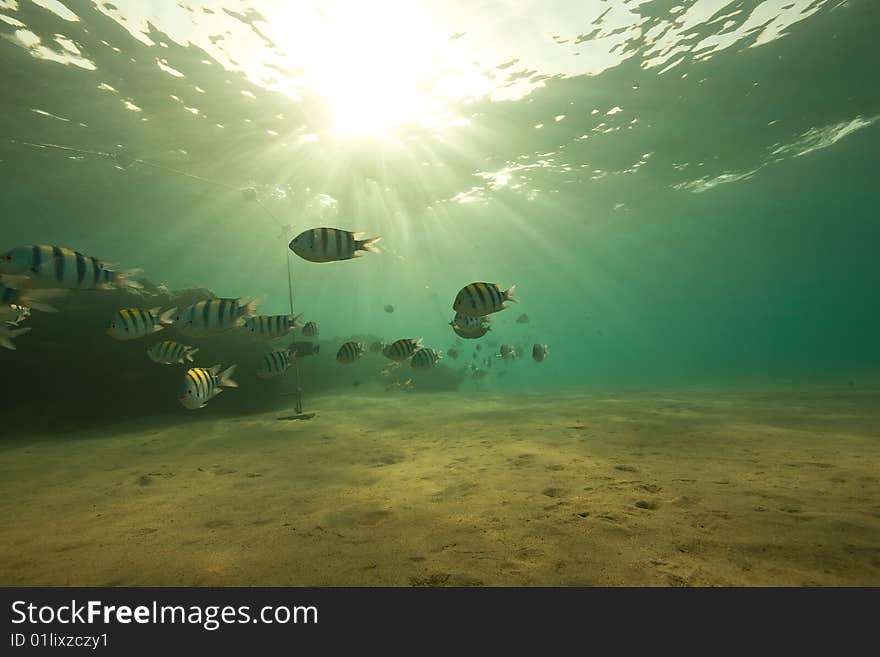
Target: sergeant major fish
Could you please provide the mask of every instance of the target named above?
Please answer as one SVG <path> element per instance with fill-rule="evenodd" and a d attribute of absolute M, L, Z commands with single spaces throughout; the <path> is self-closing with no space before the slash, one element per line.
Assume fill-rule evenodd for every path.
<path fill-rule="evenodd" d="M 407 338 L 397 340 L 383 349 L 383 355 L 395 362 L 403 362 L 412 356 L 416 351 L 422 347 L 422 338 L 416 339 Z"/>
<path fill-rule="evenodd" d="M 153 345 L 147 349 L 147 353 L 150 359 L 159 364 L 167 365 L 176 364 L 183 364 L 187 361 L 193 362 L 193 356 L 198 352 L 197 348 L 172 341 L 163 341 Z"/>
<path fill-rule="evenodd" d="M 537 343 L 533 345 L 532 355 L 533 359 L 537 362 L 542 362 L 545 358 L 547 354 L 549 349 L 548 345 L 544 344 L 537 344 Z"/>
<path fill-rule="evenodd" d="M 210 368 L 191 368 L 186 372 L 178 399 L 185 408 L 192 410 L 203 407 L 226 387 L 238 387 L 237 383 L 230 378 L 236 368 L 235 364 L 220 373 L 221 365 L 218 364 Z"/>
<path fill-rule="evenodd" d="M 464 330 L 456 325 L 453 325 L 453 330 L 459 337 L 467 339 L 477 339 L 484 336 L 491 329 L 486 325 L 473 329 Z"/>
<path fill-rule="evenodd" d="M 317 337 L 319 334 L 319 323 L 313 321 L 309 321 L 304 325 L 302 330 L 303 336 L 308 337 Z"/>
<path fill-rule="evenodd" d="M 174 317 L 174 327 L 183 335 L 194 337 L 201 337 L 219 334 L 225 331 L 245 325 L 244 317 L 256 315 L 256 307 L 260 299 L 244 303 L 245 299 L 219 298 L 198 302 L 177 313 Z"/>
<path fill-rule="evenodd" d="M 296 352 L 292 352 L 288 349 L 284 349 L 271 352 L 265 355 L 261 366 L 257 373 L 257 376 L 264 379 L 268 379 L 277 377 L 284 373 L 291 365 L 292 359 L 296 356 Z"/>
<path fill-rule="evenodd" d="M 513 295 L 516 286 L 512 286 L 507 290 L 502 291 L 497 283 L 474 282 L 467 285 L 459 291 L 452 306 L 456 312 L 473 317 L 481 317 L 505 309 L 508 301 L 515 302 L 519 301 Z"/>
<path fill-rule="evenodd" d="M 421 348 L 414 353 L 410 363 L 412 368 L 419 370 L 425 370 L 433 368 L 436 363 L 440 360 L 442 353 L 429 348 Z"/>
<path fill-rule="evenodd" d="M 450 324 L 454 327 L 458 327 L 466 331 L 478 329 L 483 327 L 491 321 L 489 317 L 479 316 L 481 317 L 474 317 L 462 314 L 457 312 Z"/>
<path fill-rule="evenodd" d="M 374 245 L 381 237 L 375 237 L 367 239 L 360 239 L 363 234 L 334 228 L 320 227 L 310 229 L 302 232 L 289 243 L 289 248 L 300 257 L 311 262 L 321 263 L 345 260 L 360 257 L 360 251 L 379 252 Z"/>
<path fill-rule="evenodd" d="M 487 317 L 471 317 L 457 312 L 450 324 L 453 328 L 454 332 L 460 337 L 467 339 L 476 339 L 482 337 L 490 330 L 489 323 L 490 319 Z"/>
<path fill-rule="evenodd" d="M 142 288 L 142 284 L 130 278 L 139 273 L 140 269 L 118 270 L 107 269 L 110 263 L 63 247 L 44 245 L 33 245 L 14 248 L 0 256 L 0 273 L 8 284 L 24 287 L 82 289 Z"/>
<path fill-rule="evenodd" d="M 341 364 L 352 364 L 362 355 L 364 350 L 362 344 L 354 341 L 350 341 L 343 344 L 337 352 L 336 360 Z"/>
<path fill-rule="evenodd" d="M 257 315 L 243 318 L 245 330 L 249 331 L 253 336 L 269 340 L 279 338 L 285 336 L 297 327 L 302 326 L 300 321 L 302 314 L 294 316 L 290 315 Z"/>
<path fill-rule="evenodd" d="M 117 340 L 130 340 L 140 338 L 162 330 L 166 324 L 171 324 L 177 309 L 173 308 L 160 314 L 160 307 L 147 310 L 136 308 L 121 309 L 110 321 L 106 333 Z"/>

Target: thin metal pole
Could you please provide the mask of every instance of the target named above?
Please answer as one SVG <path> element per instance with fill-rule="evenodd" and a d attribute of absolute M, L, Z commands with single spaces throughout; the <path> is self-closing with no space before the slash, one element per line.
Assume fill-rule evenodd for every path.
<path fill-rule="evenodd" d="M 298 358 L 294 355 L 294 364 L 296 383 L 295 406 L 295 410 L 297 414 L 301 414 L 303 412 L 302 403 L 302 389 L 300 385 L 300 378 L 298 366 Z"/>
<path fill-rule="evenodd" d="M 285 247 L 287 270 L 289 293 L 289 297 L 290 313 L 292 317 L 294 313 L 293 308 L 292 276 L 291 274 L 290 259 L 290 253 L 289 248 Z"/>

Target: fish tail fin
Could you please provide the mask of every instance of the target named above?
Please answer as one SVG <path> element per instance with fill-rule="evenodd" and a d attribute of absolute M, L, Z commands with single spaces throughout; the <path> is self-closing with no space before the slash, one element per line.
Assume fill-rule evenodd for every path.
<path fill-rule="evenodd" d="M 304 322 L 302 320 L 304 313 L 300 313 L 292 317 L 291 325 L 295 328 L 300 328 L 304 326 Z"/>
<path fill-rule="evenodd" d="M 159 320 L 160 324 L 171 324 L 175 321 L 173 318 L 178 308 L 174 307 L 167 310 L 159 315 Z M 157 307 L 156 312 L 158 313 L 159 309 Z"/>
<path fill-rule="evenodd" d="M 133 277 L 141 274 L 143 270 L 139 268 L 132 268 L 134 269 L 117 270 L 113 272 L 113 286 L 117 288 L 127 288 L 140 289 L 144 287 L 139 281 L 133 280 Z"/>
<path fill-rule="evenodd" d="M 238 383 L 234 381 L 231 377 L 236 369 L 237 365 L 233 364 L 221 373 L 220 374 L 218 380 L 218 385 L 221 387 L 238 387 Z"/>
<path fill-rule="evenodd" d="M 12 350 L 17 349 L 11 339 L 21 335 L 31 330 L 31 326 L 12 330 L 4 328 L 0 328 L 0 346 Z"/>
<path fill-rule="evenodd" d="M 375 244 L 382 239 L 381 236 L 374 237 L 362 240 L 360 239 L 355 239 L 355 251 L 365 251 L 373 253 L 381 253 L 380 249 Z M 356 256 L 361 255 L 356 253 Z"/>
<path fill-rule="evenodd" d="M 510 301 L 516 303 L 520 302 L 513 294 L 516 288 L 516 285 L 513 285 L 507 290 L 503 292 L 504 297 L 506 301 Z"/>
<path fill-rule="evenodd" d="M 187 360 L 191 362 L 193 362 L 193 356 L 200 350 L 197 348 L 193 349 L 191 349 L 186 352 L 184 356 L 185 360 Z"/>
<path fill-rule="evenodd" d="M 58 312 L 58 309 L 45 302 L 64 293 L 64 290 L 56 289 L 35 290 L 28 290 L 28 291 L 21 296 L 21 304 L 26 306 L 32 309 L 44 312 Z"/>
<path fill-rule="evenodd" d="M 241 304 L 241 317 L 249 317 L 257 315 L 257 306 L 263 302 L 266 298 L 266 295 L 262 295 L 252 300 L 248 300 L 245 298 L 238 299 Z"/>

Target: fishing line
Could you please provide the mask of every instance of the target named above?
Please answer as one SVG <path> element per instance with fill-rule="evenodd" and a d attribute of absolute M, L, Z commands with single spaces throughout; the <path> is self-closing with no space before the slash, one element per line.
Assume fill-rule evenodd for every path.
<path fill-rule="evenodd" d="M 292 276 L 290 262 L 290 252 L 289 248 L 285 247 L 285 253 L 287 272 L 289 297 L 290 315 L 294 316 L 293 305 Z M 262 201 L 254 194 L 253 200 L 277 223 L 281 222 Z"/>
<path fill-rule="evenodd" d="M 112 153 L 83 149 L 63 145 L 48 143 L 32 142 L 12 137 L 8 139 L 13 143 L 39 148 L 60 150 L 85 156 L 86 155 L 106 158 L 111 160 L 119 167 L 126 170 L 135 165 L 142 165 L 160 171 L 194 180 L 228 191 L 241 193 L 245 199 L 254 201 L 275 223 L 282 224 L 278 218 L 257 196 L 257 190 L 252 187 L 238 188 L 222 182 L 210 179 L 178 169 L 158 164 L 139 158 L 135 158 L 124 150 L 120 150 Z M 285 248 L 289 296 L 290 314 L 293 315 L 293 303 L 292 276 L 289 249 Z"/>

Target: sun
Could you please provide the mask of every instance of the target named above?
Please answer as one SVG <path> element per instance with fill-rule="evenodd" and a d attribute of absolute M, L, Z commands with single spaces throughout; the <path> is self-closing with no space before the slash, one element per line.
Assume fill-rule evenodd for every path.
<path fill-rule="evenodd" d="M 431 92 L 431 80 L 448 45 L 448 36 L 413 2 L 393 1 L 376 4 L 354 0 L 336 0 L 305 8 L 298 3 L 282 2 L 267 8 L 265 30 L 278 48 L 285 53 L 289 69 L 297 72 L 297 83 L 318 95 L 324 102 L 333 132 L 339 136 L 380 137 L 389 135 L 395 127 L 412 122 L 428 124 L 437 119 L 442 110 L 442 102 Z"/>

